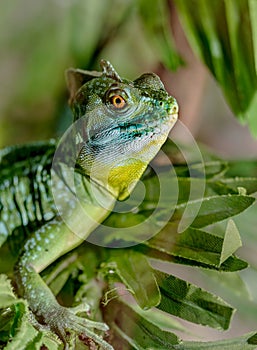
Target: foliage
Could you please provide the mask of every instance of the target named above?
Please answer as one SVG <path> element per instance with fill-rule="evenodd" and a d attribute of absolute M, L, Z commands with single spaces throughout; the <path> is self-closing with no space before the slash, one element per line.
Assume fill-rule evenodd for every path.
<path fill-rule="evenodd" d="M 159 210 L 157 220 L 150 224 L 158 226 L 168 208 L 173 210 L 173 215 L 167 224 L 157 235 L 142 243 L 133 230 L 133 224 L 144 222 L 151 214 L 159 200 L 158 176 L 152 173 L 145 175 L 144 182 L 147 193 L 136 214 L 131 206 L 129 214 L 115 213 L 106 220 L 105 227 L 113 228 L 104 243 L 111 248 L 113 242 L 122 241 L 133 243 L 134 247 L 119 249 L 106 249 L 85 244 L 59 260 L 44 272 L 44 277 L 61 302 L 68 305 L 86 302 L 90 304 L 92 318 L 103 318 L 110 326 L 109 340 L 116 349 L 183 349 L 242 350 L 255 349 L 257 345 L 257 336 L 255 332 L 234 339 L 207 343 L 183 341 L 175 333 L 188 331 L 173 316 L 198 324 L 222 330 L 228 329 L 235 308 L 213 293 L 171 274 L 164 273 L 157 263 L 164 262 L 175 271 L 178 264 L 196 272 L 202 271 L 211 289 L 219 285 L 223 294 L 256 322 L 256 302 L 250 300 L 239 272 L 248 266 L 247 262 L 236 256 L 235 252 L 241 245 L 241 234 L 251 244 L 255 242 L 256 205 L 252 205 L 257 187 L 256 161 L 246 161 L 229 163 L 212 158 L 207 154 L 203 170 L 202 164 L 197 162 L 189 166 L 179 162 L 175 164 L 176 178 L 173 185 L 178 187 L 177 203 L 171 198 L 165 198 Z M 26 125 L 32 132 L 24 138 L 43 139 L 66 127 L 69 121 L 69 114 L 66 109 L 63 71 L 71 65 L 89 69 L 95 68 L 102 56 L 110 59 L 123 75 L 134 76 L 144 68 L 160 62 L 171 70 L 177 69 L 184 61 L 177 52 L 169 24 L 169 5 L 167 1 L 159 0 L 122 1 L 117 0 L 67 1 L 61 5 L 61 1 L 37 2 L 27 0 L 27 17 L 21 18 L 17 15 L 26 5 L 17 1 L 3 3 L 0 16 L 1 46 L 9 59 L 1 59 L 8 78 L 3 80 L 3 100 L 0 105 L 1 115 L 7 117 L 1 119 L 1 141 L 2 145 L 24 140 L 15 128 L 15 124 Z M 220 85 L 227 100 L 236 117 L 249 124 L 253 134 L 257 134 L 256 104 L 257 28 L 256 22 L 257 2 L 253 0 L 173 0 L 191 46 L 208 68 Z M 16 297 L 6 275 L 0 275 L 0 348 L 11 349 L 40 349 L 43 344 L 53 350 L 61 348 L 60 341 L 46 330 L 37 330 L 29 312 L 26 301 Z M 12 250 L 6 241 L 1 250 L 1 271 L 12 277 L 12 269 L 16 256 L 12 256 Z M 75 347 L 82 350 L 86 346 L 80 338 Z M 132 227 L 125 238 L 119 229 Z M 201 189 L 204 185 L 204 194 L 197 190 L 192 194 L 191 188 Z M 11 176 L 14 168 L 8 168 L 5 176 Z M 15 117 L 17 105 L 21 114 Z M 171 145 L 165 145 L 169 149 L 174 150 Z M 257 271 L 251 270 L 255 278 Z M 101 226 L 97 232 L 101 236 Z M 253 233 L 246 236 L 245 231 Z"/>
<path fill-rule="evenodd" d="M 212 1 L 198 0 L 187 1 L 185 0 L 175 0 L 181 19 L 185 27 L 186 34 L 193 48 L 198 54 L 210 70 L 219 83 L 228 102 L 235 115 L 243 121 L 247 122 L 253 133 L 257 136 L 257 122 L 256 118 L 257 104 L 257 43 L 256 39 L 257 29 L 255 17 L 257 10 L 257 5 L 256 1 L 246 0 L 216 0 Z"/>
<path fill-rule="evenodd" d="M 50 266 L 43 274 L 45 279 L 61 303 L 74 306 L 85 302 L 91 306 L 91 317 L 96 318 L 102 317 L 110 327 L 109 341 L 116 349 L 195 349 L 256 349 L 256 334 L 252 333 L 234 339 L 208 343 L 183 341 L 176 335 L 176 331 L 187 331 L 177 320 L 171 318 L 172 315 L 191 322 L 222 330 L 228 330 L 235 308 L 214 294 L 182 279 L 174 275 L 163 272 L 156 261 L 168 263 L 173 271 L 178 264 L 205 271 L 212 271 L 208 278 L 215 280 L 221 273 L 228 274 L 230 281 L 235 280 L 237 288 L 226 287 L 231 295 L 240 294 L 246 298 L 244 284 L 240 282 L 237 272 L 248 267 L 247 263 L 234 254 L 242 244 L 238 229 L 232 217 L 244 211 L 254 203 L 255 199 L 252 194 L 257 191 L 257 173 L 246 178 L 238 169 L 239 178 L 229 175 L 238 167 L 244 168 L 244 164 L 226 163 L 216 160 L 206 160 L 204 167 L 206 178 L 205 191 L 199 209 L 194 219 L 188 227 L 178 234 L 179 224 L 187 206 L 193 206 L 202 198 L 190 197 L 190 189 L 196 183 L 198 187 L 204 180 L 200 162 L 189 165 L 179 163 L 174 165 L 175 171 L 174 175 L 179 186 L 178 203 L 174 208 L 173 214 L 163 229 L 147 241 L 142 241 L 135 232 L 133 223 L 144 222 L 148 217 L 152 207 L 156 207 L 158 178 L 165 170 L 162 165 L 157 172 L 148 171 L 143 179 L 147 193 L 136 214 L 131 208 L 126 214 L 116 212 L 109 217 L 102 227 L 110 229 L 105 242 L 109 249 L 93 246 L 87 242 Z M 17 298 L 14 294 L 7 278 L 1 274 L 0 287 L 1 314 L 0 331 L 0 347 L 7 349 L 40 349 L 43 343 L 51 349 L 59 349 L 60 341 L 47 331 L 37 330 L 33 327 L 34 321 L 30 318 L 26 301 Z M 111 249 L 112 244 L 123 240 L 130 243 L 131 247 L 119 249 Z M 12 254 L 6 241 L 1 250 L 1 256 L 3 261 Z M 163 213 L 167 208 L 168 202 L 164 200 L 159 209 L 156 224 L 163 218 Z M 81 349 L 85 348 L 82 337 L 77 342 L 76 348 Z M 128 227 L 126 237 L 117 228 Z M 174 158 L 174 146 L 168 142 L 165 147 L 173 150 L 172 154 Z M 32 153 L 42 144 L 31 146 Z M 6 176 L 12 176 L 12 171 L 8 173 L 6 164 Z M 227 223 L 220 227 L 220 221 Z M 49 143 L 49 151 L 54 146 Z M 187 213 L 193 213 L 192 208 Z M 256 163 L 251 163 L 256 168 Z M 101 226 L 98 233 L 101 234 Z"/>
<path fill-rule="evenodd" d="M 2 69 L 5 73 L 3 77 L 4 84 L 1 92 L 3 97 L 0 102 L 0 111 L 2 115 L 0 141 L 2 146 L 27 140 L 43 139 L 56 134 L 56 130 L 64 130 L 71 120 L 67 107 L 64 71 L 71 66 L 88 69 L 98 69 L 98 63 L 101 58 L 108 58 L 118 70 L 122 76 L 133 77 L 147 69 L 151 69 L 160 62 L 168 69 L 176 70 L 183 62 L 183 58 L 178 54 L 170 25 L 171 2 L 160 0 L 121 1 L 119 0 L 69 1 L 50 0 L 39 4 L 31 0 L 25 0 L 25 4 L 15 0 L 11 3 L 7 0 L 1 5 L 0 24 L 1 31 L 0 40 L 2 49 L 5 54 L 0 60 Z M 257 60 L 256 25 L 255 16 L 257 9 L 256 0 L 215 0 L 211 1 L 199 0 L 174 0 L 175 7 L 184 28 L 185 34 L 193 49 L 207 66 L 220 85 L 230 107 L 238 118 L 249 125 L 253 134 L 257 134 L 256 109 L 256 70 Z M 31 9 L 25 13 L 24 8 Z"/>

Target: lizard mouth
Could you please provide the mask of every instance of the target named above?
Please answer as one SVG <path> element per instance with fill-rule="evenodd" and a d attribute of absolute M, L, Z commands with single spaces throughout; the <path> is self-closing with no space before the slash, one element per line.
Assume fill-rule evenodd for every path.
<path fill-rule="evenodd" d="M 178 114 L 177 112 L 172 112 L 163 117 L 157 119 L 155 114 L 154 118 L 142 118 L 135 123 L 126 123 L 115 128 L 113 129 L 119 129 L 119 131 L 123 134 L 129 135 L 135 137 L 146 135 L 151 134 L 149 133 L 155 134 L 159 134 L 161 133 L 168 128 L 170 128 L 174 125 L 177 120 Z"/>
<path fill-rule="evenodd" d="M 97 145 L 102 144 L 113 142 L 120 140 L 129 140 L 151 135 L 151 137 L 155 135 L 159 135 L 165 133 L 171 129 L 177 120 L 178 114 L 178 110 L 177 105 L 173 106 L 174 107 L 167 108 L 164 113 L 160 113 L 160 111 L 154 111 L 150 114 L 145 115 L 141 115 L 131 121 L 119 123 L 109 128 L 103 129 L 94 129 L 89 135 L 90 143 Z"/>
<path fill-rule="evenodd" d="M 172 128 L 176 122 L 178 117 L 178 105 L 172 99 L 172 104 L 167 105 L 169 106 L 163 107 L 163 111 L 153 109 L 151 113 L 146 115 L 140 116 L 136 119 L 134 119 L 132 123 L 124 123 L 123 125 L 119 125 L 120 131 L 131 135 L 131 133 L 134 137 L 141 136 L 150 134 L 160 134 L 167 131 L 167 129 Z"/>

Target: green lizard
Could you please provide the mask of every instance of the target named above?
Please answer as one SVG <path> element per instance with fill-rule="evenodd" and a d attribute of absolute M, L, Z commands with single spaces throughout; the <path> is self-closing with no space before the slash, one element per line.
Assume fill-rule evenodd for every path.
<path fill-rule="evenodd" d="M 69 349 L 67 332 L 72 331 L 90 338 L 104 349 L 114 349 L 99 335 L 99 331 L 106 332 L 108 325 L 77 316 L 74 309 L 61 306 L 41 277 L 39 273 L 61 256 L 81 244 L 89 235 L 111 212 L 117 199 L 124 200 L 130 193 L 149 163 L 161 147 L 177 119 L 178 107 L 176 100 L 167 93 L 159 77 L 152 73 L 147 73 L 132 81 L 121 79 L 110 63 L 103 60 L 101 62 L 102 72 L 86 71 L 72 68 L 67 71 L 68 85 L 70 92 L 70 103 L 74 116 L 72 127 L 58 146 L 54 142 L 7 148 L 0 153 L 1 174 L 0 191 L 0 244 L 5 241 L 7 236 L 18 230 L 23 230 L 29 237 L 20 253 L 15 270 L 15 278 L 19 294 L 26 298 L 36 319 L 56 334 L 65 343 L 65 349 Z M 12 173 L 9 165 L 13 163 Z"/>

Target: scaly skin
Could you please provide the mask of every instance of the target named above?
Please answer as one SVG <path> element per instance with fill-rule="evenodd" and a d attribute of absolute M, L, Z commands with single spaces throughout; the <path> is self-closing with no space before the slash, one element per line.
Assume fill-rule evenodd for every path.
<path fill-rule="evenodd" d="M 40 276 L 40 272 L 65 253 L 82 243 L 89 235 L 110 213 L 117 199 L 122 200 L 128 196 L 141 176 L 148 164 L 156 154 L 166 139 L 177 118 L 178 107 L 174 98 L 169 96 L 159 78 L 153 73 L 144 74 L 134 81 L 121 79 L 108 61 L 101 61 L 102 72 L 91 72 L 73 69 L 68 70 L 67 75 L 70 92 L 70 102 L 74 115 L 73 131 L 65 136 L 57 150 L 52 168 L 53 185 L 60 190 L 55 197 L 57 207 L 48 220 L 29 237 L 20 255 L 16 268 L 15 275 L 20 294 L 27 299 L 31 310 L 39 321 L 46 325 L 64 341 L 65 349 L 69 348 L 66 332 L 71 330 L 89 337 L 103 349 L 109 350 L 113 349 L 96 331 L 107 331 L 107 325 L 77 316 L 72 308 L 67 308 L 58 304 L 51 291 Z M 79 188 L 80 202 L 71 194 L 66 173 L 63 169 L 74 172 L 79 183 L 83 177 L 85 193 Z M 104 208 L 99 204 L 104 202 Z"/>

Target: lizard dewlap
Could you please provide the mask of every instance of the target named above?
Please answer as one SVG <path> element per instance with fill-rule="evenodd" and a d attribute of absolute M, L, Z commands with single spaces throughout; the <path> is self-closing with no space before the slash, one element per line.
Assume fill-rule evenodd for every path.
<path fill-rule="evenodd" d="M 167 138 L 169 132 L 177 120 L 178 108 L 176 100 L 167 93 L 159 77 L 152 73 L 147 73 L 132 81 L 120 78 L 109 62 L 101 60 L 102 73 L 70 69 L 67 74 L 71 93 L 71 105 L 74 112 L 74 121 L 84 118 L 85 126 L 81 132 L 82 143 L 78 161 L 86 174 L 92 177 L 111 192 L 119 199 L 124 199 L 129 193 L 128 189 L 133 190 L 131 184 L 136 182 L 140 177 L 148 164 L 158 151 Z"/>
<path fill-rule="evenodd" d="M 0 152 L 0 245 L 4 243 L 10 235 L 23 231 L 27 236 L 26 244 L 20 250 L 14 273 L 18 294 L 27 301 L 38 328 L 46 329 L 58 336 L 65 346 L 65 350 L 69 349 L 69 334 L 76 335 L 82 334 L 104 350 L 113 350 L 112 346 L 102 338 L 109 327 L 104 322 L 97 322 L 78 315 L 79 309 L 61 306 L 40 274 L 44 269 L 63 255 L 83 243 L 96 228 L 106 219 L 113 209 L 117 199 L 122 200 L 128 196 L 149 163 L 162 146 L 177 119 L 178 107 L 175 99 L 168 94 L 158 76 L 152 73 L 144 74 L 133 81 L 121 78 L 108 61 L 101 61 L 102 72 L 71 69 L 67 71 L 68 86 L 70 91 L 70 103 L 74 116 L 71 132 L 65 133 L 64 142 L 57 145 L 54 141 L 25 146 L 11 147 Z M 74 196 L 73 185 L 74 177 L 79 191 Z M 101 200 L 102 206 L 96 199 L 96 195 Z M 59 203 L 63 208 L 58 208 Z"/>

